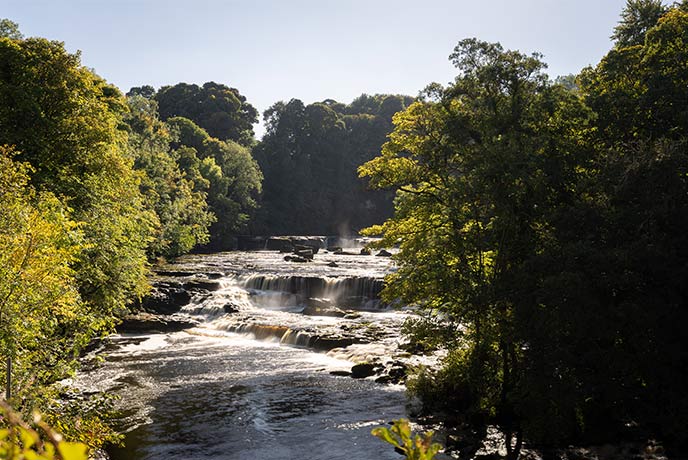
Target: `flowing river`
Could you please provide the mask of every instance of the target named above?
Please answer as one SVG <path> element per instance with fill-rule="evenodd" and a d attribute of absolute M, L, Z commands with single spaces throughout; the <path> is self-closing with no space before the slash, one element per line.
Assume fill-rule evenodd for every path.
<path fill-rule="evenodd" d="M 117 395 L 118 427 L 125 435 L 125 447 L 109 449 L 113 460 L 162 459 L 329 459 L 399 459 L 390 446 L 371 436 L 370 429 L 405 415 L 403 386 L 388 383 L 379 371 L 404 354 L 398 350 L 398 329 L 407 314 L 380 307 L 378 300 L 382 277 L 393 269 L 389 258 L 319 252 L 310 263 L 287 263 L 278 251 L 256 251 L 187 256 L 159 270 L 155 285 L 181 296 L 182 303 L 172 316 L 196 322 L 193 328 L 178 332 L 125 334 L 114 336 L 102 364 L 79 375 L 73 385 L 87 391 L 106 391 Z M 376 362 L 378 373 L 363 379 L 346 376 L 355 362 Z"/>

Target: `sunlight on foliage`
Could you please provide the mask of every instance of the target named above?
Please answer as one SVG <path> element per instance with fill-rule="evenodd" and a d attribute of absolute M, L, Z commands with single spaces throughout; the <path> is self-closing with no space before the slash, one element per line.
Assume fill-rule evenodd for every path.
<path fill-rule="evenodd" d="M 400 419 L 393 422 L 392 428 L 379 427 L 372 430 L 371 434 L 390 444 L 403 453 L 407 460 L 432 460 L 442 447 L 440 444 L 432 443 L 433 432 L 429 431 L 421 435 L 412 436 L 410 425 L 408 419 Z"/>
<path fill-rule="evenodd" d="M 23 421 L 5 402 L 0 402 L 0 459 L 5 460 L 87 460 L 88 447 L 84 444 L 75 442 L 66 442 L 62 440 L 62 436 L 54 431 L 43 421 L 39 415 L 34 415 L 32 426 Z"/>

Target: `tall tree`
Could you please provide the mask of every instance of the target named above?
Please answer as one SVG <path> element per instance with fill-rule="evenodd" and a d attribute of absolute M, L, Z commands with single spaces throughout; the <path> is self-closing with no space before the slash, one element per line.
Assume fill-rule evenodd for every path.
<path fill-rule="evenodd" d="M 209 242 L 209 227 L 215 219 L 208 209 L 204 180 L 194 171 L 185 171 L 178 165 L 179 155 L 171 149 L 172 135 L 168 127 L 158 119 L 156 102 L 141 95 L 134 95 L 127 98 L 130 111 L 124 119 L 130 128 L 129 137 L 129 145 L 135 159 L 134 168 L 143 171 L 140 187 L 145 199 L 146 206 L 155 212 L 158 219 L 158 226 L 155 233 L 155 238 L 148 247 L 149 257 L 174 257 L 188 252 L 196 246 Z"/>
<path fill-rule="evenodd" d="M 392 193 L 367 190 L 365 182 L 357 178 L 356 167 L 372 158 L 380 148 L 392 127 L 391 121 L 393 114 L 409 105 L 413 98 L 405 96 L 387 95 L 361 96 L 348 105 L 329 100 L 305 106 L 300 100 L 277 103 L 264 113 L 267 133 L 254 151 L 266 178 L 260 231 L 270 233 L 298 233 L 351 235 L 363 227 L 385 219 L 391 215 Z"/>
<path fill-rule="evenodd" d="M 224 141 L 233 141 L 249 147 L 254 141 L 253 125 L 257 122 L 258 112 L 237 89 L 213 82 L 208 82 L 200 87 L 194 84 L 179 83 L 173 86 L 164 86 L 155 94 L 155 98 L 159 105 L 160 116 L 164 120 L 175 117 L 183 117 L 191 120 L 206 131 L 211 136 Z"/>
<path fill-rule="evenodd" d="M 176 117 L 168 120 L 168 124 L 177 134 L 178 138 L 172 145 L 177 149 L 180 165 L 188 176 L 193 178 L 198 187 L 207 187 L 207 202 L 216 219 L 210 228 L 210 246 L 216 249 L 231 249 L 234 244 L 234 236 L 245 231 L 252 215 L 257 207 L 257 198 L 261 190 L 262 174 L 249 149 L 233 141 L 222 141 L 212 137 L 188 118 Z"/>
<path fill-rule="evenodd" d="M 528 393 L 524 370 L 529 362 L 528 343 L 530 328 L 519 321 L 532 308 L 538 277 L 530 265 L 550 236 L 549 221 L 560 203 L 570 200 L 581 155 L 577 133 L 590 116 L 576 96 L 561 86 L 550 84 L 538 55 L 529 56 L 474 39 L 460 41 L 450 58 L 460 72 L 452 86 L 431 85 L 425 92 L 426 101 L 416 103 L 394 117 L 395 128 L 380 155 L 359 169 L 378 188 L 399 188 L 393 219 L 367 230 L 367 234 L 382 234 L 381 246 L 402 245 L 396 258 L 399 270 L 389 277 L 384 294 L 389 301 L 398 298 L 431 311 L 439 311 L 454 322 L 458 347 L 452 350 L 430 393 L 436 394 L 435 409 L 457 411 L 497 423 L 506 432 L 509 458 L 517 458 L 523 432 L 531 439 L 544 439 L 540 427 L 528 426 L 523 416 L 534 401 L 555 399 L 545 391 Z"/>
<path fill-rule="evenodd" d="M 663 4 L 661 0 L 627 0 L 621 19 L 615 29 L 611 38 L 615 41 L 617 48 L 623 48 L 638 45 L 642 45 L 647 31 L 656 25 L 660 17 L 669 10 Z"/>
<path fill-rule="evenodd" d="M 126 104 L 119 91 L 81 65 L 79 56 L 67 53 L 62 43 L 36 38 L 17 40 L 2 38 L 0 42 L 0 101 L 0 144 L 14 145 L 19 153 L 17 159 L 33 166 L 32 183 L 39 192 L 50 191 L 66 206 L 73 210 L 73 219 L 81 222 L 85 240 L 84 249 L 75 267 L 82 299 L 96 312 L 100 312 L 102 327 L 113 322 L 112 312 L 124 311 L 128 302 L 147 289 L 146 249 L 155 219 L 154 214 L 146 210 L 138 187 L 139 175 L 133 171 L 133 160 L 127 153 L 125 132 L 120 129 Z"/>
<path fill-rule="evenodd" d="M 656 434 L 673 443 L 686 443 L 681 427 L 685 425 L 688 401 L 682 389 L 687 383 L 683 376 L 688 372 L 687 343 L 679 325 L 686 321 L 688 299 L 685 287 L 688 242 L 684 230 L 688 213 L 688 158 L 686 154 L 688 110 L 688 72 L 683 64 L 688 56 L 688 14 L 683 7 L 675 7 L 662 16 L 654 27 L 648 29 L 640 46 L 613 50 L 593 69 L 587 69 L 582 76 L 582 90 L 587 102 L 597 113 L 597 134 L 594 139 L 599 148 L 596 166 L 600 173 L 592 187 L 601 198 L 603 219 L 599 227 L 597 251 L 606 263 L 592 280 L 596 290 L 606 294 L 605 303 L 611 307 L 614 341 L 606 344 L 605 356 L 616 356 L 615 363 L 626 363 L 627 367 L 607 366 L 615 371 L 610 380 L 616 382 L 616 390 L 603 405 L 597 396 L 597 406 L 606 408 L 607 412 L 652 425 Z"/>

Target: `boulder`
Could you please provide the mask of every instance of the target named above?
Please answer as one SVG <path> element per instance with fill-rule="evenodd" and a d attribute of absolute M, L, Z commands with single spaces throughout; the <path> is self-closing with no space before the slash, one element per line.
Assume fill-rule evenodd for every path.
<path fill-rule="evenodd" d="M 332 371 L 331 370 L 330 375 L 337 376 L 345 377 L 349 377 L 351 376 L 351 372 L 339 370 L 335 370 L 337 371 Z"/>
<path fill-rule="evenodd" d="M 371 250 L 367 248 L 362 248 L 360 251 L 360 255 L 371 255 Z"/>
<path fill-rule="evenodd" d="M 314 252 L 312 248 L 304 246 L 295 246 L 294 254 L 297 256 L 312 260 L 314 256 Z"/>
<path fill-rule="evenodd" d="M 141 309 L 150 312 L 164 314 L 172 314 L 180 311 L 183 306 L 187 305 L 190 301 L 192 296 L 183 286 L 180 282 L 158 282 L 153 287 L 150 293 L 141 300 L 136 309 Z"/>
<path fill-rule="evenodd" d="M 204 279 L 193 279 L 184 283 L 183 286 L 186 290 L 191 291 L 217 291 L 222 287 L 220 282 L 216 280 Z"/>
<path fill-rule="evenodd" d="M 351 376 L 354 378 L 364 378 L 369 377 L 375 375 L 375 371 L 376 367 L 373 363 L 358 363 L 353 366 L 351 370 Z"/>
<path fill-rule="evenodd" d="M 230 314 L 237 313 L 240 311 L 236 306 L 230 303 L 226 303 L 223 307 L 223 311 L 226 313 Z"/>
<path fill-rule="evenodd" d="M 292 237 L 291 242 L 295 248 L 303 247 L 310 248 L 314 254 L 317 254 L 319 250 L 323 247 L 323 243 L 320 239 L 316 238 L 300 238 Z"/>
<path fill-rule="evenodd" d="M 320 351 L 327 351 L 331 350 L 335 348 L 343 348 L 351 345 L 358 342 L 354 338 L 350 337 L 341 337 L 334 336 L 330 337 L 317 337 L 308 345 L 315 350 Z"/>
<path fill-rule="evenodd" d="M 390 252 L 384 249 L 381 249 L 376 255 L 376 256 L 383 257 L 391 257 L 392 255 Z"/>
<path fill-rule="evenodd" d="M 282 251 L 286 251 L 291 252 L 293 249 L 293 244 L 290 238 L 286 237 L 271 237 L 267 239 L 265 248 L 268 250 Z"/>
<path fill-rule="evenodd" d="M 303 258 L 305 257 L 288 255 L 284 257 L 284 261 L 300 263 L 305 263 L 309 262 L 309 259 Z"/>

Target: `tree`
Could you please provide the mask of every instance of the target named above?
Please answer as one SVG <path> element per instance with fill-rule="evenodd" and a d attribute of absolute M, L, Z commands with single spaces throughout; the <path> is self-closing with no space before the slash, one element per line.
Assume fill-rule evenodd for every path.
<path fill-rule="evenodd" d="M 0 38 L 8 38 L 14 40 L 20 40 L 24 38 L 19 29 L 19 25 L 10 20 L 4 18 L 0 20 Z"/>
<path fill-rule="evenodd" d="M 140 186 L 147 208 L 154 211 L 159 223 L 154 239 L 148 247 L 149 257 L 175 257 L 188 252 L 196 246 L 209 242 L 209 227 L 215 219 L 207 207 L 205 179 L 190 167 L 188 172 L 180 168 L 178 162 L 178 154 L 171 149 L 172 134 L 166 125 L 158 119 L 156 102 L 141 95 L 134 95 L 127 98 L 130 112 L 125 119 L 130 128 L 129 143 L 135 159 L 134 168 L 144 172 L 141 178 Z"/>
<path fill-rule="evenodd" d="M 13 394 L 18 402 L 23 398 L 35 398 L 40 386 L 62 376 L 72 363 L 80 346 L 90 337 L 92 315 L 81 301 L 78 291 L 75 273 L 72 267 L 82 251 L 82 234 L 78 224 L 67 217 L 68 212 L 51 193 L 38 193 L 28 184 L 30 168 L 27 164 L 13 161 L 16 152 L 6 147 L 0 147 L 0 284 L 0 355 L 7 359 L 13 381 L 6 380 L 7 395 Z"/>
<path fill-rule="evenodd" d="M 224 141 L 233 141 L 249 147 L 254 141 L 253 125 L 257 122 L 258 112 L 237 89 L 213 82 L 208 82 L 200 87 L 194 84 L 179 83 L 173 86 L 163 86 L 154 96 L 159 105 L 160 115 L 163 120 L 176 117 L 183 117 L 191 120 L 206 131 L 211 136 Z"/>
<path fill-rule="evenodd" d="M 656 25 L 660 17 L 666 13 L 667 9 L 663 4 L 661 0 L 627 0 L 622 16 L 611 37 L 618 48 L 622 48 L 639 45 L 642 45 L 647 31 Z"/>
<path fill-rule="evenodd" d="M 177 150 L 182 170 L 201 187 L 207 187 L 207 202 L 216 219 L 210 228 L 210 246 L 216 249 L 228 249 L 233 247 L 234 235 L 245 230 L 257 205 L 256 197 L 260 194 L 262 177 L 260 169 L 247 148 L 233 141 L 222 141 L 212 137 L 204 130 L 188 119 L 177 117 L 168 120 L 168 125 L 178 134 L 178 140 L 172 144 Z"/>
<path fill-rule="evenodd" d="M 688 250 L 684 229 L 688 206 L 687 189 L 688 157 L 686 153 L 688 109 L 688 74 L 683 63 L 688 55 L 688 13 L 680 6 L 669 10 L 646 32 L 641 44 L 632 48 L 611 50 L 595 68 L 583 72 L 582 89 L 586 101 L 596 112 L 597 132 L 593 139 L 598 147 L 595 168 L 600 172 L 591 188 L 599 198 L 601 220 L 594 237 L 595 249 L 606 264 L 588 268 L 595 292 L 603 293 L 615 339 L 605 343 L 605 357 L 614 356 L 615 365 L 609 364 L 603 373 L 613 385 L 614 391 L 595 395 L 595 406 L 626 420 L 643 420 L 655 433 L 671 443 L 686 444 L 682 429 L 688 404 L 683 391 L 688 364 L 684 334 L 676 327 L 686 320 L 685 270 Z M 594 380 L 590 385 L 601 386 Z"/>
<path fill-rule="evenodd" d="M 362 96 L 348 105 L 329 100 L 305 106 L 300 100 L 276 103 L 264 113 L 267 131 L 262 141 L 255 147 L 255 155 L 266 178 L 261 223 L 262 231 L 269 233 L 296 234 L 300 233 L 352 235 L 363 227 L 379 221 L 391 215 L 392 193 L 367 190 L 364 182 L 357 177 L 356 168 L 376 154 L 392 127 L 391 120 L 393 114 L 407 106 L 413 99 L 406 96 L 386 95 Z"/>
<path fill-rule="evenodd" d="M 435 409 L 463 412 L 474 420 L 492 420 L 506 432 L 509 458 L 517 458 L 524 430 L 528 439 L 545 438 L 535 427 L 527 425 L 523 417 L 529 403 L 540 398 L 553 399 L 547 392 L 528 394 L 523 372 L 529 362 L 528 341 L 531 330 L 521 316 L 531 309 L 539 274 L 530 265 L 550 236 L 549 221 L 560 205 L 570 200 L 582 154 L 578 134 L 591 116 L 575 94 L 558 85 L 551 86 L 538 55 L 529 56 L 475 39 L 461 40 L 450 58 L 460 72 L 452 86 L 430 85 L 425 92 L 425 100 L 414 104 L 394 117 L 395 128 L 379 156 L 362 166 L 359 171 L 377 188 L 398 188 L 394 218 L 365 232 L 384 236 L 378 246 L 389 246 L 400 243 L 396 272 L 388 278 L 383 295 L 388 300 L 398 299 L 442 314 L 455 325 L 458 347 L 450 351 L 443 371 L 415 387 L 426 389 L 426 402 Z"/>
<path fill-rule="evenodd" d="M 30 164 L 34 171 L 30 180 L 38 192 L 51 192 L 67 207 L 72 209 L 72 219 L 83 223 L 84 249 L 75 265 L 80 294 L 93 313 L 94 327 L 108 328 L 114 321 L 113 313 L 125 311 L 127 304 L 148 288 L 146 250 L 156 215 L 146 210 L 139 189 L 139 176 L 133 169 L 133 159 L 128 156 L 126 134 L 122 129 L 126 102 L 117 89 L 111 86 L 80 64 L 79 56 L 67 53 L 62 43 L 36 38 L 17 40 L 2 38 L 0 42 L 0 60 L 3 64 L 0 88 L 0 144 L 14 145 L 18 153 L 17 160 Z"/>

